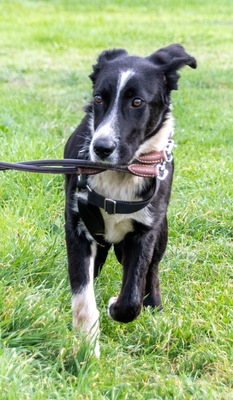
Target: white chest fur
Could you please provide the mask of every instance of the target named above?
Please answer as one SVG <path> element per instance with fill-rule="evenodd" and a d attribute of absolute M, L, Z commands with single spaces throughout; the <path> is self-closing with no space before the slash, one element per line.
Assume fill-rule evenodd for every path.
<path fill-rule="evenodd" d="M 110 171 L 106 171 L 96 176 L 89 177 L 89 182 L 91 187 L 106 198 L 110 198 L 115 200 L 130 201 L 138 201 L 142 199 L 136 196 L 143 188 L 144 182 L 144 178 L 139 177 L 127 174 Z M 106 240 L 112 243 L 116 243 L 121 241 L 127 233 L 133 230 L 133 221 L 137 221 L 149 225 L 152 220 L 148 209 L 147 207 L 142 210 L 131 214 L 124 214 L 108 215 L 105 211 L 101 209 L 105 224 L 105 236 Z"/>

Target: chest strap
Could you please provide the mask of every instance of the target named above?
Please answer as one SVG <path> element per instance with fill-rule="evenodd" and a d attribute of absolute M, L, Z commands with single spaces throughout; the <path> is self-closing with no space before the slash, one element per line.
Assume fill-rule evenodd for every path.
<path fill-rule="evenodd" d="M 160 180 L 156 179 L 152 189 L 152 192 L 149 197 L 144 200 L 136 201 L 128 201 L 114 200 L 103 196 L 98 193 L 92 189 L 87 185 L 86 187 L 88 191 L 88 203 L 99 208 L 102 208 L 106 213 L 111 215 L 118 214 L 130 214 L 139 211 L 148 205 L 153 199 L 156 195 L 159 188 L 159 184 Z"/>
<path fill-rule="evenodd" d="M 87 190 L 87 197 L 78 196 L 78 207 L 80 215 L 86 227 L 90 234 L 94 239 L 100 246 L 105 246 L 105 225 L 103 217 L 100 208 L 104 210 L 107 214 L 111 215 L 120 214 L 130 214 L 139 211 L 148 205 L 153 199 L 156 195 L 159 188 L 160 182 L 157 177 L 151 190 L 152 192 L 147 199 L 139 201 L 122 201 L 106 198 L 98 193 L 91 189 L 89 185 L 84 183 L 86 179 L 85 180 L 84 175 L 82 180 L 79 179 L 77 183 L 77 187 Z"/>

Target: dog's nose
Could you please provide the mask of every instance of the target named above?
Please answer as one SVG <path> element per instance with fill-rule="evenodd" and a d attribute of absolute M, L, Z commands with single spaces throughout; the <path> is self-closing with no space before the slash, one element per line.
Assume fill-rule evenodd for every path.
<path fill-rule="evenodd" d="M 95 153 L 99 158 L 103 160 L 105 159 L 112 154 L 116 147 L 116 144 L 112 139 L 100 138 L 94 141 L 93 148 Z"/>

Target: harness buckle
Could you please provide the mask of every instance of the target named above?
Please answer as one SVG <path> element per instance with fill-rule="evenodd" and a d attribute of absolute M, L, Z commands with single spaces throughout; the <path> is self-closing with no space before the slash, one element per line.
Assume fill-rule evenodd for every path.
<path fill-rule="evenodd" d="M 104 201 L 104 211 L 108 214 L 114 214 L 115 216 L 116 212 L 116 201 L 108 198 L 105 198 Z"/>

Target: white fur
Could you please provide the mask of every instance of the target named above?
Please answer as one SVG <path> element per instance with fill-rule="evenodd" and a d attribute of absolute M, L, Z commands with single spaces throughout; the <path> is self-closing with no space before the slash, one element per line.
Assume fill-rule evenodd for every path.
<path fill-rule="evenodd" d="M 93 112 L 91 112 L 89 118 L 88 122 L 90 130 L 90 131 L 92 134 L 93 136 L 94 132 L 94 116 Z"/>
<path fill-rule="evenodd" d="M 108 302 L 108 311 L 107 312 L 109 317 L 112 318 L 110 313 L 110 309 L 111 305 L 115 303 L 117 301 L 118 297 L 111 297 Z"/>
<path fill-rule="evenodd" d="M 74 198 L 72 204 L 72 210 L 77 213 L 79 212 L 78 205 L 78 194 L 76 191 L 74 194 Z"/>
<path fill-rule="evenodd" d="M 96 252 L 96 245 L 92 243 L 92 254 L 89 261 L 89 281 L 87 285 L 78 293 L 74 295 L 72 300 L 73 320 L 73 325 L 75 329 L 82 329 L 83 332 L 87 334 L 87 336 L 91 341 L 95 342 L 95 353 L 98 358 L 100 354 L 98 338 L 99 332 L 99 321 L 98 323 L 99 316 L 99 312 L 97 309 L 95 297 L 93 284 L 94 274 L 94 263 Z"/>
<path fill-rule="evenodd" d="M 168 116 L 168 118 L 164 123 L 160 130 L 156 133 L 156 135 L 152 137 L 143 143 L 139 148 L 135 154 L 136 155 L 132 158 L 138 157 L 142 154 L 143 154 L 155 151 L 159 151 L 163 150 L 166 146 L 170 137 L 173 135 L 174 127 L 174 119 L 171 113 Z"/>
<path fill-rule="evenodd" d="M 110 114 L 98 127 L 96 131 L 94 132 L 92 141 L 90 147 L 90 156 L 92 161 L 99 160 L 98 159 L 94 151 L 93 146 L 94 141 L 100 137 L 103 138 L 110 136 L 116 141 L 119 134 L 119 127 L 117 123 L 118 110 L 119 106 L 118 104 L 121 91 L 125 86 L 128 80 L 134 75 L 134 71 L 130 69 L 126 71 L 121 71 L 118 78 L 117 87 L 117 92 L 114 104 Z M 109 159 L 113 163 L 117 163 L 117 152 L 113 152 Z M 92 120 L 91 125 L 92 129 L 94 124 Z"/>

